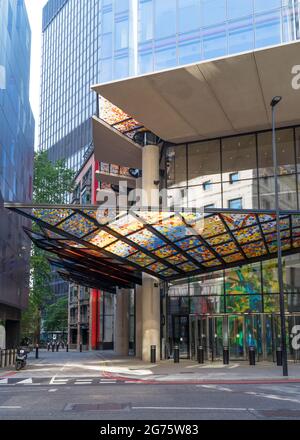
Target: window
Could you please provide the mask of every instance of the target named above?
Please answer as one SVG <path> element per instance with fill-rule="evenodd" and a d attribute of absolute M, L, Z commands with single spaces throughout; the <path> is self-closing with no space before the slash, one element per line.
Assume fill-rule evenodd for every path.
<path fill-rule="evenodd" d="M 228 201 L 228 208 L 231 209 L 242 209 L 242 198 L 235 198 L 237 199 L 232 199 Z"/>
<path fill-rule="evenodd" d="M 210 180 L 203 183 L 203 189 L 204 191 L 211 190 L 212 188 L 212 183 Z"/>
<path fill-rule="evenodd" d="M 229 176 L 229 180 L 230 184 L 233 184 L 239 181 L 239 173 L 237 172 L 235 173 L 231 173 Z"/>

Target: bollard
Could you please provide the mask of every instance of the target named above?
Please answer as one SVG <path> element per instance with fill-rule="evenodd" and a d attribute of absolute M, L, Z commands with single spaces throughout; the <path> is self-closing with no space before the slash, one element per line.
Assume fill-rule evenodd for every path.
<path fill-rule="evenodd" d="M 59 344 L 56 344 L 56 352 L 60 351 L 59 350 Z"/>
<path fill-rule="evenodd" d="M 151 363 L 155 364 L 156 362 L 156 345 L 151 345 L 150 352 Z"/>
<path fill-rule="evenodd" d="M 39 357 L 39 346 L 40 345 L 36 344 L 35 359 L 38 359 Z"/>
<path fill-rule="evenodd" d="M 223 363 L 224 365 L 228 365 L 229 363 L 229 350 L 228 346 L 224 346 L 223 349 Z"/>
<path fill-rule="evenodd" d="M 1 350 L 1 367 L 4 368 L 5 366 L 5 350 Z"/>
<path fill-rule="evenodd" d="M 249 349 L 249 363 L 251 366 L 255 366 L 255 348 L 254 346 L 250 346 Z"/>
<path fill-rule="evenodd" d="M 82 343 L 80 343 L 80 352 L 82 352 Z"/>
<path fill-rule="evenodd" d="M 8 365 L 8 351 L 6 348 L 5 353 L 5 367 L 9 366 Z"/>
<path fill-rule="evenodd" d="M 174 347 L 174 363 L 179 363 L 179 346 L 177 345 L 175 346 Z"/>
<path fill-rule="evenodd" d="M 204 362 L 204 351 L 203 346 L 199 346 L 198 348 L 197 346 L 197 359 L 199 364 L 203 364 Z"/>
<path fill-rule="evenodd" d="M 9 366 L 13 365 L 12 364 L 12 349 L 10 349 L 9 352 Z"/>
<path fill-rule="evenodd" d="M 13 352 L 13 365 L 15 365 L 16 361 L 16 350 L 14 347 Z"/>
<path fill-rule="evenodd" d="M 2 350 L 0 347 L 0 368 L 2 368 Z"/>
<path fill-rule="evenodd" d="M 55 345 L 53 344 L 52 344 L 52 351 L 53 353 L 55 349 Z"/>
<path fill-rule="evenodd" d="M 47 350 L 49 353 L 50 349 L 50 343 L 48 343 L 47 346 Z"/>
<path fill-rule="evenodd" d="M 282 366 L 283 364 L 282 355 L 282 351 L 281 347 L 278 347 L 276 350 L 276 358 L 277 366 Z"/>
<path fill-rule="evenodd" d="M 66 344 L 66 352 L 69 352 L 69 344 Z"/>

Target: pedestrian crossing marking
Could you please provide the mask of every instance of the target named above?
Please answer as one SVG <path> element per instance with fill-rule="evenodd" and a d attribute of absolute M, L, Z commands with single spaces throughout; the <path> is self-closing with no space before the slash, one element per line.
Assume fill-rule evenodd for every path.
<path fill-rule="evenodd" d="M 21 381 L 16 383 L 16 385 L 23 384 L 33 384 L 33 382 L 32 378 L 27 378 L 29 379 L 25 379 Z"/>
<path fill-rule="evenodd" d="M 6 377 L 5 379 L 1 379 L 0 381 L 0 385 L 3 385 L 8 384 L 8 380 Z"/>

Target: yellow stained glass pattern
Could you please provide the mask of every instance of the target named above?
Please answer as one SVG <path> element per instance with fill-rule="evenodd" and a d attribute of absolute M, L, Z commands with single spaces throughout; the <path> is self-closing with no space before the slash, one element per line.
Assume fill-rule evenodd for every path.
<path fill-rule="evenodd" d="M 176 253 L 177 251 L 172 247 L 168 245 L 167 245 L 155 251 L 153 251 L 153 254 L 160 258 L 165 258 Z"/>
<path fill-rule="evenodd" d="M 176 254 L 176 255 L 166 258 L 166 261 L 170 262 L 168 263 L 174 264 L 176 265 L 181 263 L 187 261 L 187 260 L 184 255 L 180 254 Z"/>
<path fill-rule="evenodd" d="M 70 209 L 41 209 L 35 208 L 37 209 L 33 209 L 33 215 L 37 218 L 53 226 L 60 222 L 72 214 L 74 212 Z"/>
<path fill-rule="evenodd" d="M 198 269 L 198 268 L 199 267 L 194 264 L 190 262 L 189 262 L 182 264 L 177 267 L 186 272 L 189 272 L 194 271 Z"/>
<path fill-rule="evenodd" d="M 245 227 L 256 223 L 256 216 L 253 214 L 222 214 L 222 217 L 226 220 L 227 224 L 231 230 L 233 230 Z"/>
<path fill-rule="evenodd" d="M 201 247 L 187 251 L 187 254 L 194 258 L 195 259 L 199 262 L 200 262 L 214 258 L 214 254 L 208 249 L 205 247 L 203 246 Z"/>
<path fill-rule="evenodd" d="M 248 243 L 252 241 L 258 240 L 262 238 L 261 235 L 260 230 L 258 226 L 253 226 L 248 228 L 233 232 L 235 237 L 241 245 L 242 244 Z"/>
<path fill-rule="evenodd" d="M 218 259 L 215 259 L 201 263 L 204 265 L 202 266 L 209 267 L 220 266 L 221 264 L 221 263 Z"/>
<path fill-rule="evenodd" d="M 244 257 L 239 253 L 235 253 L 237 254 L 234 254 L 226 256 L 223 257 L 224 261 L 229 264 L 229 263 L 233 263 L 239 261 L 244 260 Z"/>
<path fill-rule="evenodd" d="M 204 229 L 201 235 L 205 238 L 206 238 L 226 232 L 226 229 L 224 225 L 218 215 L 213 216 L 205 218 L 205 224 Z"/>
<path fill-rule="evenodd" d="M 127 216 L 123 217 L 115 222 L 109 224 L 109 227 L 113 230 L 121 235 L 126 236 L 126 235 L 137 231 L 143 228 L 143 223 L 137 220 L 132 216 L 130 215 L 125 215 Z"/>
<path fill-rule="evenodd" d="M 107 247 L 106 247 L 105 251 L 106 250 L 123 258 L 124 258 L 133 253 L 137 250 L 133 247 L 124 242 L 119 240 L 120 241 L 115 242 Z"/>
<path fill-rule="evenodd" d="M 232 241 L 222 245 L 219 245 L 214 248 L 216 252 L 220 254 L 221 256 L 229 254 L 235 252 L 239 251 L 238 250 L 234 242 Z"/>
<path fill-rule="evenodd" d="M 142 267 L 144 267 L 154 263 L 156 261 L 146 254 L 142 253 L 144 252 L 139 252 L 137 253 L 132 255 L 128 257 L 127 256 L 127 260 L 132 262 Z"/>
<path fill-rule="evenodd" d="M 263 241 L 259 241 L 261 242 L 252 243 L 245 245 L 242 248 L 248 258 L 252 258 L 262 256 L 266 254 L 267 252 L 264 245 Z"/>
<path fill-rule="evenodd" d="M 98 246 L 101 248 L 103 248 L 108 245 L 117 240 L 115 237 L 105 231 L 97 231 L 84 239 L 94 245 Z"/>
<path fill-rule="evenodd" d="M 229 234 L 223 234 L 216 237 L 212 238 L 206 240 L 208 244 L 214 246 L 212 245 L 217 245 L 228 241 L 232 239 L 231 238 Z"/>

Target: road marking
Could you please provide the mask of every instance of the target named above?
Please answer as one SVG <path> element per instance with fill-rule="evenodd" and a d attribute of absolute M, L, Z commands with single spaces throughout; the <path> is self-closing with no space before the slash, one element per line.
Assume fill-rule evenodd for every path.
<path fill-rule="evenodd" d="M 287 401 L 295 403 L 299 403 L 300 405 L 300 400 L 296 399 L 281 397 L 276 395 L 260 393 L 252 392 L 247 392 L 244 394 L 253 395 L 254 395 L 258 397 L 268 398 L 269 399 L 276 400 Z"/>
<path fill-rule="evenodd" d="M 209 411 L 213 410 L 220 411 L 254 411 L 254 409 L 252 408 L 231 408 L 205 407 L 132 407 L 132 409 L 141 410 L 195 410 L 199 411 L 204 410 Z"/>
<path fill-rule="evenodd" d="M 16 383 L 16 385 L 23 384 L 31 384 L 33 383 L 32 378 L 27 378 L 29 379 L 25 379 L 21 381 Z"/>
<path fill-rule="evenodd" d="M 49 385 L 63 385 L 67 384 L 68 380 L 69 379 L 56 379 L 56 376 L 55 376 L 50 380 Z"/>
<path fill-rule="evenodd" d="M 50 389 L 49 392 L 56 392 L 58 390 L 56 389 Z"/>
<path fill-rule="evenodd" d="M 217 385 L 198 385 L 195 387 L 200 387 L 204 388 L 213 389 L 217 391 L 220 391 L 233 392 L 233 390 L 229 388 L 224 387 Z"/>
<path fill-rule="evenodd" d="M 19 406 L 0 406 L 0 409 L 20 409 L 23 407 Z"/>
<path fill-rule="evenodd" d="M 6 379 L 1 379 L 0 381 L 0 385 L 3 385 L 8 384 L 8 378 L 4 378 Z"/>

